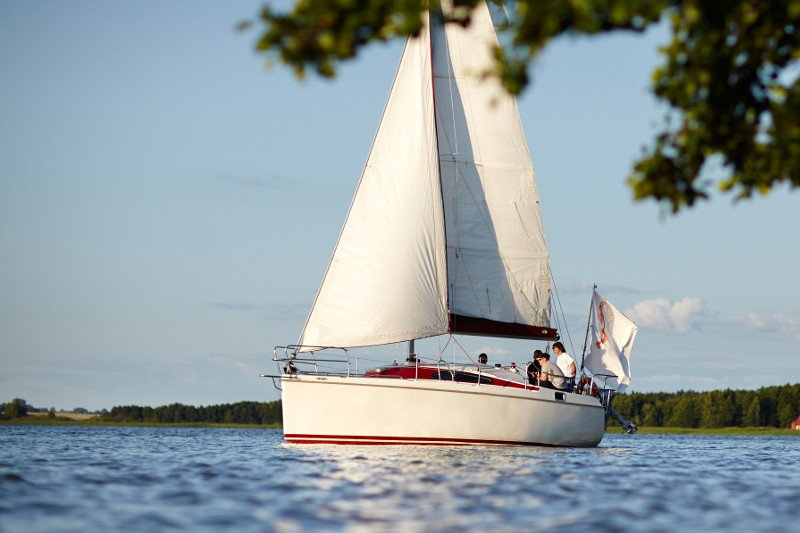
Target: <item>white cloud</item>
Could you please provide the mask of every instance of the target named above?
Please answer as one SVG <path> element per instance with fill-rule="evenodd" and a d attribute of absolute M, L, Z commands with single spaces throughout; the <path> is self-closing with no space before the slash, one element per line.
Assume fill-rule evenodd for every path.
<path fill-rule="evenodd" d="M 308 303 L 272 304 L 268 305 L 260 305 L 247 302 L 212 302 L 213 307 L 227 311 L 241 313 L 251 313 L 255 312 L 262 313 L 267 320 L 284 320 L 288 321 L 295 320 L 301 320 L 305 318 L 309 305 Z"/>
<path fill-rule="evenodd" d="M 789 312 L 768 314 L 748 313 L 737 321 L 749 329 L 761 332 L 773 333 L 787 336 L 796 339 L 800 339 L 800 310 L 790 310 Z"/>
<path fill-rule="evenodd" d="M 704 305 L 702 301 L 696 298 L 684 298 L 674 303 L 665 298 L 659 298 L 652 300 L 646 300 L 638 303 L 624 313 L 630 318 L 641 328 L 648 328 L 668 332 L 684 333 L 692 329 L 697 320 L 699 314 L 703 309 Z"/>
<path fill-rule="evenodd" d="M 233 363 L 234 368 L 238 370 L 241 374 L 249 375 L 257 372 L 260 367 L 249 362 L 245 362 L 240 360 L 238 360 Z"/>
<path fill-rule="evenodd" d="M 223 309 L 227 311 L 242 312 L 246 312 L 259 311 L 263 309 L 262 307 L 251 303 L 245 302 L 238 303 L 222 302 L 212 302 L 212 305 L 220 309 Z"/>

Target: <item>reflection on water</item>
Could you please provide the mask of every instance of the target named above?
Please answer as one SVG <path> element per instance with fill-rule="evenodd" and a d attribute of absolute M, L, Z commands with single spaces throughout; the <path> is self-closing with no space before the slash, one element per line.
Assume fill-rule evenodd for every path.
<path fill-rule="evenodd" d="M 608 435 L 595 450 L 536 447 L 451 447 L 283 445 L 280 431 L 165 428 L 87 428 L 0 426 L 0 531 L 219 530 L 291 532 L 321 529 L 339 531 L 582 531 L 592 527 L 605 531 L 672 531 L 676 525 L 720 531 L 785 528 L 800 498 L 800 439 L 791 437 L 714 437 L 670 435 Z"/>

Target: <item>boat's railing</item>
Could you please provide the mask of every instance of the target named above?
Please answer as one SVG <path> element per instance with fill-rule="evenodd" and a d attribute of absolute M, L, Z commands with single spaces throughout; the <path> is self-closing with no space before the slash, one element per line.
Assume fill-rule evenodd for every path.
<path fill-rule="evenodd" d="M 280 378 L 294 376 L 298 374 L 322 376 L 350 377 L 354 375 L 362 375 L 359 370 L 360 362 L 359 356 L 343 348 L 322 347 L 306 347 L 299 345 L 287 345 L 274 347 L 272 360 L 277 366 L 277 374 L 261 374 L 261 377 L 272 378 L 274 386 L 280 390 Z M 487 367 L 479 363 L 458 363 L 446 360 L 440 356 L 427 358 L 415 353 L 411 358 L 405 360 L 405 365 L 414 364 L 414 378 L 395 375 L 371 374 L 367 377 L 398 379 L 419 379 L 421 365 L 428 367 L 435 366 L 440 380 L 448 380 L 442 373 L 449 372 L 449 380 L 458 381 L 456 373 L 466 370 L 477 373 L 477 385 L 481 385 L 482 376 L 494 379 L 499 376 L 487 370 L 498 367 Z M 519 377 L 519 384 L 526 390 L 537 390 L 542 387 L 538 379 L 529 380 L 527 374 L 527 366 L 516 367 L 516 372 Z M 592 380 L 587 388 L 580 387 L 574 382 L 571 392 L 577 394 L 591 394 L 592 386 L 597 380 L 587 375 Z M 366 358 L 367 364 L 386 365 L 387 363 Z M 609 389 L 604 384 L 594 389 L 604 392 Z M 610 401 L 608 392 L 601 399 L 606 403 Z M 612 376 L 596 375 L 604 381 Z M 501 369 L 512 370 L 512 366 L 500 366 Z"/>
<path fill-rule="evenodd" d="M 326 348 L 313 347 L 313 349 L 298 345 L 288 345 L 286 346 L 275 346 L 272 359 L 276 363 L 279 375 L 287 375 L 291 376 L 298 373 L 320 375 L 343 376 L 349 377 L 354 373 L 358 374 L 359 358 L 350 354 L 347 349 L 324 347 Z M 269 374 L 263 377 L 274 377 Z"/>
<path fill-rule="evenodd" d="M 591 375 L 585 374 L 585 379 L 580 382 L 585 384 L 578 392 L 581 394 L 592 395 L 596 393 L 604 407 L 609 407 L 617 388 L 608 385 L 608 381 L 612 378 L 616 379 L 618 376 L 611 374 L 602 374 L 598 373 Z"/>
<path fill-rule="evenodd" d="M 451 375 L 449 380 L 456 381 L 456 372 L 465 370 L 474 371 L 477 375 L 477 385 L 485 384 L 480 379 L 484 377 L 494 380 L 499 379 L 503 381 L 520 385 L 526 390 L 538 390 L 540 387 L 537 379 L 536 384 L 530 382 L 526 374 L 525 368 L 509 365 L 504 366 L 497 364 L 493 366 L 488 366 L 477 363 L 462 363 L 448 362 L 441 358 L 437 359 L 432 359 L 430 363 L 422 363 L 437 366 L 437 374 L 441 376 L 442 368 L 450 372 Z M 487 368 L 494 370 L 506 370 L 515 374 L 517 379 L 514 379 L 510 376 L 498 376 L 497 374 L 487 371 Z"/>

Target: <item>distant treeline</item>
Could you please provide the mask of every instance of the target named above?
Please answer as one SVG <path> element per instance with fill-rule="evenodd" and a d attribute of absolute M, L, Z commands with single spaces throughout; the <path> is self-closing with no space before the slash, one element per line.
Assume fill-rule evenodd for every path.
<path fill-rule="evenodd" d="M 281 401 L 265 402 L 240 402 L 232 404 L 227 404 L 196 407 L 177 403 L 159 407 L 121 406 L 114 406 L 107 415 L 102 415 L 99 419 L 117 422 L 170 423 L 215 423 L 264 425 L 282 423 Z"/>
<path fill-rule="evenodd" d="M 725 389 L 705 392 L 681 391 L 674 393 L 621 393 L 616 395 L 613 404 L 616 410 L 640 426 L 647 427 L 704 428 L 739 427 L 764 427 L 787 428 L 800 414 L 800 384 L 764 387 L 754 391 Z M 162 423 L 211 423 L 263 425 L 282 424 L 281 401 L 268 402 L 246 402 L 196 407 L 177 403 L 160 407 L 118 406 L 100 415 L 99 420 L 118 422 Z M 22 399 L 14 399 L 9 403 L 0 405 L 1 418 L 14 418 L 27 415 L 27 411 L 35 410 Z M 56 416 L 52 408 L 50 416 Z"/>
<path fill-rule="evenodd" d="M 765 427 L 788 428 L 793 420 L 800 416 L 800 384 L 788 385 L 764 387 L 755 391 L 737 390 L 719 390 L 704 392 L 682 391 L 675 393 L 621 393 L 616 396 L 613 403 L 616 410 L 640 426 L 694 428 L 749 427 Z"/>

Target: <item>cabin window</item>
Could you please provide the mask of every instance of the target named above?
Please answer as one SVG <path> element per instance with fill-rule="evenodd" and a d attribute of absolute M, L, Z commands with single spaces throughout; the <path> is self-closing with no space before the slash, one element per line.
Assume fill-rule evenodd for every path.
<path fill-rule="evenodd" d="M 435 373 L 432 375 L 432 379 L 436 379 L 460 382 L 471 383 L 492 384 L 492 379 L 486 376 L 462 372 L 455 372 L 455 376 L 448 370 L 444 370 Z"/>

